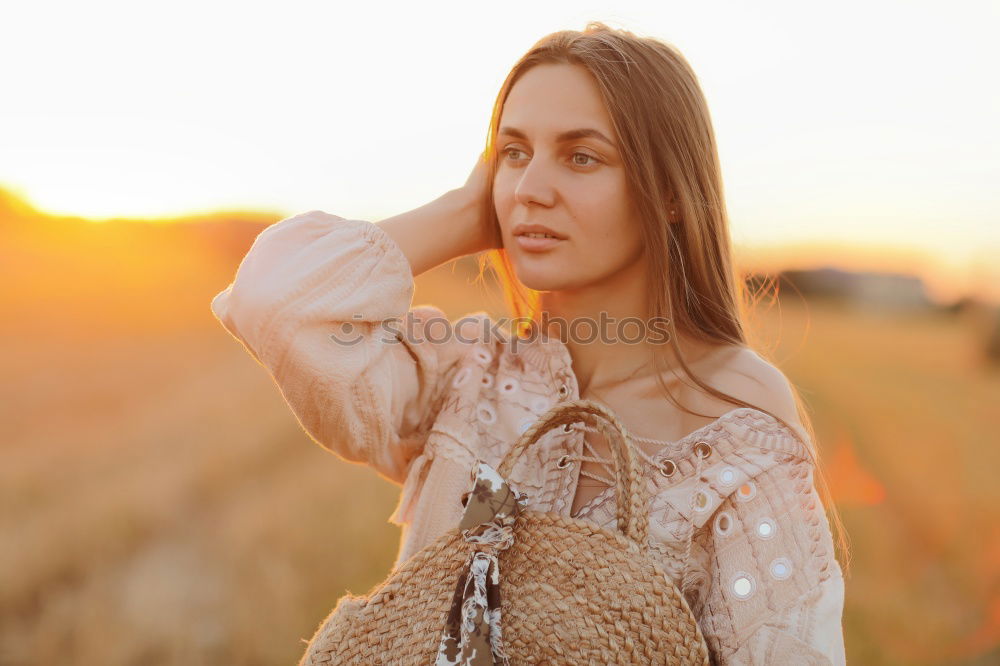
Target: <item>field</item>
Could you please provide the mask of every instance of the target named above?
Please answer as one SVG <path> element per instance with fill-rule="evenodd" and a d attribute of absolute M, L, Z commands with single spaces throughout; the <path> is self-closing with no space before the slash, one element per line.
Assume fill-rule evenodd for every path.
<path fill-rule="evenodd" d="M 209 233 L 200 243 L 118 232 L 37 233 L 22 222 L 7 229 L 1 258 L 5 320 L 0 351 L 4 463 L 0 469 L 0 666 L 38 664 L 238 664 L 251 666 L 295 663 L 316 626 L 345 591 L 363 593 L 387 574 L 398 547 L 399 529 L 387 522 L 400 490 L 364 466 L 346 463 L 320 448 L 300 429 L 269 376 L 211 316 L 209 299 L 229 282 L 245 243 Z M 1000 445 L 1000 372 L 981 361 L 977 329 L 960 316 L 935 311 L 889 314 L 802 300 L 794 294 L 758 311 L 754 336 L 800 389 L 812 410 L 826 472 L 850 537 L 852 555 L 844 619 L 849 664 L 983 664 L 1000 662 Z M 468 284 L 468 273 L 445 266 L 419 278 L 415 303 L 433 302 L 455 317 L 484 307 L 479 287 Z"/>

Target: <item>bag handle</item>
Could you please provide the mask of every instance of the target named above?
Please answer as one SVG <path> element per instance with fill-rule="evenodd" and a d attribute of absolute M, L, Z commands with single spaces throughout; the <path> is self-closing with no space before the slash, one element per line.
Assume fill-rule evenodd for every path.
<path fill-rule="evenodd" d="M 648 501 L 648 490 L 641 475 L 637 456 L 629 444 L 626 429 L 613 412 L 596 402 L 581 399 L 558 403 L 552 407 L 521 435 L 501 461 L 497 471 L 503 478 L 508 478 L 518 457 L 552 428 L 563 425 L 583 421 L 591 421 L 608 440 L 615 466 L 617 517 L 617 529 L 625 536 L 633 540 L 642 548 L 646 548 L 648 529 L 648 519 L 646 512 Z"/>

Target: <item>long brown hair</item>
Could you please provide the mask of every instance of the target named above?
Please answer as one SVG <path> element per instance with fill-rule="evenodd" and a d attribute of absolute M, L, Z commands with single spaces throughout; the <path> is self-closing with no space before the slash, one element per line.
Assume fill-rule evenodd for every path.
<path fill-rule="evenodd" d="M 587 68 L 596 81 L 620 142 L 631 197 L 640 218 L 649 271 L 648 308 L 650 315 L 668 320 L 674 352 L 685 373 L 704 391 L 734 405 L 759 409 L 795 431 L 787 422 L 771 412 L 714 389 L 691 372 L 680 351 L 675 330 L 707 343 L 749 347 L 744 322 L 758 303 L 760 292 L 752 293 L 735 269 L 717 147 L 706 100 L 691 66 L 675 47 L 654 38 L 642 37 L 592 21 L 582 31 L 562 30 L 543 37 L 515 64 L 500 89 L 492 111 L 484 157 L 487 163 L 488 183 L 484 215 L 500 236 L 492 189 L 498 165 L 496 142 L 501 112 L 511 88 L 526 71 L 538 64 L 575 64 Z M 506 250 L 499 248 L 479 255 L 479 278 L 490 267 L 502 287 L 504 298 L 516 320 L 536 326 L 540 313 L 540 293 L 520 284 Z M 798 389 L 791 387 L 800 421 L 808 436 L 805 445 L 811 455 L 826 508 L 832 515 L 843 557 L 849 559 L 845 530 L 820 466 L 813 425 Z M 695 414 L 675 400 L 659 371 L 670 368 L 655 346 L 654 365 L 657 382 L 671 403 L 688 413 Z"/>

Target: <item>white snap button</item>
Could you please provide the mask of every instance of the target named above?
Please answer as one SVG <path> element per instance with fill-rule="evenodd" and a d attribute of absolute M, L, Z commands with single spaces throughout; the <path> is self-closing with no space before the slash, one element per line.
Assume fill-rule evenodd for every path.
<path fill-rule="evenodd" d="M 731 589 L 735 597 L 739 599 L 748 599 L 755 592 L 755 582 L 752 576 L 745 572 L 738 572 L 733 578 L 731 584 Z"/>
<path fill-rule="evenodd" d="M 453 380 L 453 387 L 459 387 L 465 384 L 471 374 L 471 369 L 468 367 L 462 367 L 456 374 Z"/>
<path fill-rule="evenodd" d="M 772 537 L 776 530 L 776 523 L 770 518 L 763 518 L 758 522 L 756 530 L 759 537 L 764 539 L 768 539 Z"/>
<path fill-rule="evenodd" d="M 736 471 L 731 467 L 726 467 L 719 471 L 719 476 L 718 476 L 720 484 L 724 486 L 732 486 L 736 479 Z"/>
<path fill-rule="evenodd" d="M 781 557 L 783 558 L 777 558 L 770 563 L 770 572 L 773 578 L 780 580 L 786 579 L 791 575 L 792 567 L 791 561 L 787 558 Z"/>
<path fill-rule="evenodd" d="M 745 502 L 751 500 L 756 494 L 756 484 L 752 481 L 748 481 L 748 482 L 740 486 L 734 494 L 737 501 Z"/>

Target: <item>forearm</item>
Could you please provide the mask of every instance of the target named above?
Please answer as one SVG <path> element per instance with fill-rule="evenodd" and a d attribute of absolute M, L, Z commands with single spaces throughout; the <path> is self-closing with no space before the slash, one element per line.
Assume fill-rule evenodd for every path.
<path fill-rule="evenodd" d="M 431 305 L 411 309 L 412 287 L 409 264 L 388 235 L 366 220 L 346 219 L 317 209 L 284 219 L 261 232 L 238 269 L 234 281 L 212 299 L 211 310 L 228 331 L 269 371 L 288 405 L 312 440 L 345 460 L 366 463 L 397 484 L 404 481 L 411 461 L 421 451 L 426 434 L 425 425 L 444 377 L 464 352 L 453 338 L 441 343 L 417 344 L 425 338 L 425 325 L 445 315 Z M 387 329 L 378 324 L 407 315 L 406 344 L 387 344 Z"/>
<path fill-rule="evenodd" d="M 477 225 L 480 213 L 480 203 L 460 188 L 447 192 L 438 198 L 413 210 L 376 222 L 386 233 L 395 240 L 409 261 L 414 277 L 452 259 L 484 250 Z"/>

